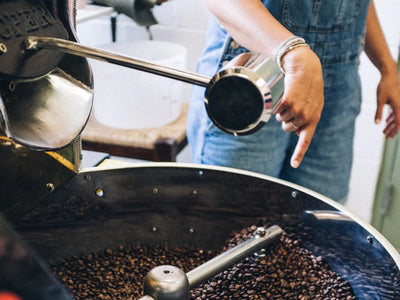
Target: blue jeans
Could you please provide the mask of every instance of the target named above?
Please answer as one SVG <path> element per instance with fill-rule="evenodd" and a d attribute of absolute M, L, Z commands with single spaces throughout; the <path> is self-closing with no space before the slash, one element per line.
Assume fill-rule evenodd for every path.
<path fill-rule="evenodd" d="M 325 105 L 313 139 L 300 167 L 294 170 L 290 165 L 290 159 L 298 139 L 297 134 L 284 132 L 273 116 L 260 131 L 247 136 L 233 136 L 218 129 L 208 118 L 204 105 L 204 88 L 195 87 L 190 105 L 188 120 L 188 138 L 195 163 L 233 167 L 252 171 L 280 178 L 303 186 L 343 203 L 347 195 L 353 155 L 353 143 L 355 120 L 360 111 L 361 99 L 361 91 L 358 73 L 358 57 L 363 48 L 365 29 L 364 23 L 369 0 L 350 0 L 326 1 L 320 7 L 326 11 L 314 11 L 313 6 L 317 1 L 320 5 L 322 0 L 274 1 L 264 1 L 270 12 L 296 35 L 303 36 L 320 58 L 323 68 Z M 214 17 L 210 19 L 206 48 L 198 66 L 198 72 L 211 77 L 224 62 L 247 50 L 242 47 L 232 47 L 232 40 Z M 325 17 L 328 12 L 332 15 L 333 6 L 338 7 L 337 14 L 333 21 Z M 299 16 L 294 13 L 303 7 L 303 14 Z M 340 14 L 341 22 L 336 21 Z M 309 7 L 312 13 L 304 8 Z M 319 14 L 325 18 L 318 18 Z"/>

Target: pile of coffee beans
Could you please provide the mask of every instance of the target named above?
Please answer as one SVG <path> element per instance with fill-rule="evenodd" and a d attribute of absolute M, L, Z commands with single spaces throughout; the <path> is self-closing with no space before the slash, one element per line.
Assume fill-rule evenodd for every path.
<path fill-rule="evenodd" d="M 217 275 L 209 282 L 205 283 L 203 287 L 194 289 L 192 296 L 195 300 L 206 299 L 299 299 L 303 300 L 310 299 L 328 300 L 337 299 L 356 299 L 349 284 L 342 279 L 339 275 L 331 271 L 325 260 L 321 256 L 316 257 L 309 251 L 301 247 L 299 240 L 292 239 L 285 232 L 278 243 L 272 243 L 265 253 L 248 257 L 228 270 Z M 257 228 L 256 225 L 242 230 L 240 233 L 235 234 L 224 249 L 224 251 L 253 236 Z M 217 297 L 213 296 L 216 291 Z"/>
<path fill-rule="evenodd" d="M 323 257 L 317 257 L 307 250 L 301 247 L 301 242 L 284 233 L 278 242 L 272 243 L 266 251 L 260 252 L 243 260 L 190 291 L 190 298 L 195 300 L 208 299 L 307 299 L 326 300 L 343 299 L 347 300 L 356 299 L 349 284 L 342 279 L 339 275 L 331 271 Z M 100 253 L 93 253 L 72 257 L 65 261 L 50 265 L 55 274 L 65 285 L 75 299 L 137 299 L 143 296 L 143 286 L 144 278 L 148 272 L 156 266 L 165 265 L 174 265 L 187 272 L 218 255 L 218 252 L 188 249 L 176 246 L 167 246 L 163 245 L 151 246 L 141 245 L 133 247 L 127 247 L 121 246 L 115 249 L 107 249 Z M 255 234 L 257 226 L 252 226 L 232 235 L 232 238 L 228 240 L 221 252 L 233 247 Z"/>
<path fill-rule="evenodd" d="M 116 249 L 107 249 L 102 252 L 72 257 L 62 262 L 49 265 L 55 274 L 65 285 L 75 299 L 115 299 L 132 300 L 143 296 L 143 288 L 144 278 L 150 270 L 157 266 L 168 264 L 176 266 L 185 271 L 190 270 L 197 266 L 214 257 L 216 253 L 209 251 L 195 250 L 191 250 L 175 246 L 171 247 L 158 245 L 151 247 L 142 244 L 141 246 L 129 247 L 120 246 Z"/>

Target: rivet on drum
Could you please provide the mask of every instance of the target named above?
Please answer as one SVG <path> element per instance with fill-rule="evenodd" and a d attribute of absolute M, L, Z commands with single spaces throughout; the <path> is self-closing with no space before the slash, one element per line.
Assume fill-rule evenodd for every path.
<path fill-rule="evenodd" d="M 292 191 L 292 195 L 291 193 L 292 197 L 292 198 L 296 198 L 298 196 L 298 192 L 296 191 Z"/>
<path fill-rule="evenodd" d="M 153 188 L 152 193 L 154 194 L 158 194 L 159 191 L 158 188 L 154 187 L 156 188 Z"/>
<path fill-rule="evenodd" d="M 105 196 L 104 195 L 104 190 L 100 188 L 97 188 L 95 192 L 96 196 L 101 197 Z"/>
<path fill-rule="evenodd" d="M 5 44 L 4 43 L 0 43 L 0 54 L 6 53 L 7 52 L 7 48 Z"/>
<path fill-rule="evenodd" d="M 47 189 L 50 193 L 53 192 L 55 188 L 53 183 L 47 183 L 46 186 Z"/>
<path fill-rule="evenodd" d="M 12 82 L 9 82 L 9 86 L 8 87 L 11 92 L 15 91 L 16 87 L 16 83 L 14 81 L 10 81 Z"/>

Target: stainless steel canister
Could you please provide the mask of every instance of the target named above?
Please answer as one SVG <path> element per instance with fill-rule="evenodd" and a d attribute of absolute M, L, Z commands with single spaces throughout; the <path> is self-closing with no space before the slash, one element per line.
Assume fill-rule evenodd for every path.
<path fill-rule="evenodd" d="M 224 131 L 236 135 L 244 135 L 252 133 L 261 128 L 270 118 L 274 110 L 280 102 L 284 88 L 284 76 L 274 61 L 268 57 L 258 54 L 247 52 L 237 56 L 231 61 L 211 79 L 206 89 L 205 96 L 205 103 L 208 115 L 215 125 Z"/>
<path fill-rule="evenodd" d="M 205 106 L 210 119 L 222 130 L 235 135 L 245 135 L 256 131 L 268 122 L 274 110 L 280 102 L 284 88 L 284 76 L 276 64 L 274 60 L 262 55 L 249 52 L 238 55 L 227 64 L 224 68 L 211 78 L 199 74 L 163 66 L 114 53 L 78 44 L 73 42 L 55 38 L 29 36 L 25 41 L 26 50 L 36 51 L 47 49 L 51 49 L 74 55 L 91 58 L 155 74 L 177 80 L 205 87 Z"/>

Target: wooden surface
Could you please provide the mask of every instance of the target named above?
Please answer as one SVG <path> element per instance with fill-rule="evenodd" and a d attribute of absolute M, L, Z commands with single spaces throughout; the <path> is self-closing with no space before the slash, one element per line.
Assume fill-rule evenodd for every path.
<path fill-rule="evenodd" d="M 119 129 L 108 127 L 97 121 L 93 113 L 89 119 L 88 123 L 82 133 L 82 142 L 84 150 L 98 151 L 108 153 L 115 156 L 119 156 L 154 161 L 176 161 L 177 154 L 187 145 L 186 132 L 186 126 L 188 106 L 188 102 L 183 102 L 181 108 L 181 113 L 178 119 L 166 125 L 159 127 L 144 129 Z"/>

